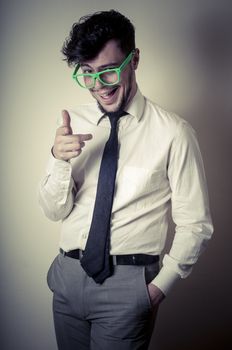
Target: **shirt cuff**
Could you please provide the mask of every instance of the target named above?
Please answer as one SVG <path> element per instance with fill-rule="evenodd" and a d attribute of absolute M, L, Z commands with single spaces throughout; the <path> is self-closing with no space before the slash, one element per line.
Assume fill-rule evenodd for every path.
<path fill-rule="evenodd" d="M 171 270 L 166 267 L 162 267 L 160 271 L 156 277 L 151 281 L 151 283 L 158 287 L 164 294 L 166 296 L 174 285 L 181 277 L 179 274 Z"/>
<path fill-rule="evenodd" d="M 57 159 L 51 154 L 48 162 L 47 169 L 47 173 L 51 175 L 54 178 L 61 181 L 67 180 L 70 178 L 70 174 L 72 170 L 72 168 L 71 163 L 63 160 L 59 160 Z"/>

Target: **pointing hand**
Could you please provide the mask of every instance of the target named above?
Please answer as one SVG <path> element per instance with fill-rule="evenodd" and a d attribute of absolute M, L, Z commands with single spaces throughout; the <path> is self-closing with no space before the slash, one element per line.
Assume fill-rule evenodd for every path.
<path fill-rule="evenodd" d="M 57 129 L 55 139 L 54 145 L 52 149 L 52 153 L 56 159 L 67 161 L 80 155 L 82 149 L 85 145 L 85 141 L 92 139 L 92 134 L 73 134 L 71 126 L 71 119 L 69 114 L 67 110 L 63 110 L 62 113 L 63 125 Z"/>

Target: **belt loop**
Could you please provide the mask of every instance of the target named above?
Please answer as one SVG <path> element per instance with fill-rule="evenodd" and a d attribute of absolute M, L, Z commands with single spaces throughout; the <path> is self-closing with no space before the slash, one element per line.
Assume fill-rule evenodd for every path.
<path fill-rule="evenodd" d="M 117 256 L 113 255 L 112 257 L 113 265 L 117 265 Z"/>
<path fill-rule="evenodd" d="M 60 253 L 61 253 L 64 258 L 66 253 L 62 248 L 61 248 L 60 249 Z"/>

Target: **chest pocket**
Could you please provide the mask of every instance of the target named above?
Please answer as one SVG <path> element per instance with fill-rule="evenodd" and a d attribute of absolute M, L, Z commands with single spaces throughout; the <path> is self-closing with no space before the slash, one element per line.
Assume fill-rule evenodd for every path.
<path fill-rule="evenodd" d="M 126 205 L 132 204 L 133 201 L 138 201 L 144 204 L 148 204 L 153 199 L 155 194 L 161 187 L 165 185 L 166 181 L 165 174 L 162 170 L 152 171 L 149 169 L 131 166 L 124 166 L 118 175 L 116 186 L 115 200 L 120 203 Z"/>

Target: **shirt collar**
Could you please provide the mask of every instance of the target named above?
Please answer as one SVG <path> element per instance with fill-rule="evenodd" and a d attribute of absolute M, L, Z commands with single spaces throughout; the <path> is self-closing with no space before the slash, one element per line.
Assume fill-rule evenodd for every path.
<path fill-rule="evenodd" d="M 141 93 L 139 89 L 138 87 L 136 93 L 126 110 L 126 112 L 137 119 L 137 122 L 139 122 L 143 114 L 145 106 L 145 99 L 143 95 Z"/>
<path fill-rule="evenodd" d="M 139 89 L 138 87 L 135 95 L 125 110 L 126 112 L 137 119 L 137 123 L 140 120 L 143 114 L 145 106 L 145 100 L 144 96 L 141 93 Z M 95 121 L 97 125 L 106 117 L 106 114 L 103 114 L 98 107 L 96 103 L 96 108 Z"/>

